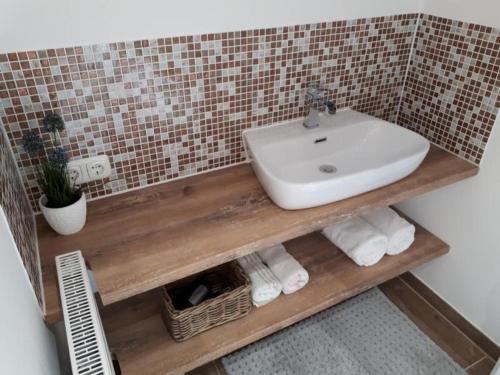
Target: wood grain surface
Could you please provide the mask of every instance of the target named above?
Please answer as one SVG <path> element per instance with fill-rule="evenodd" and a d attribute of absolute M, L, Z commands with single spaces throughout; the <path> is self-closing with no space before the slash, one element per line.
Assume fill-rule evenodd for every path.
<path fill-rule="evenodd" d="M 87 224 L 81 232 L 70 236 L 60 236 L 51 230 L 42 218 L 38 216 L 38 231 L 46 305 L 46 318 L 49 324 L 61 319 L 54 261 L 56 255 L 80 248 L 94 273 L 103 304 L 110 304 L 150 290 L 197 272 L 207 269 L 268 246 L 295 238 L 375 207 L 391 205 L 477 174 L 477 167 L 433 146 L 424 162 L 413 174 L 391 185 L 351 198 L 320 207 L 293 211 L 283 210 L 272 203 L 261 187 L 249 165 L 240 165 L 110 197 L 89 203 Z"/>
<path fill-rule="evenodd" d="M 284 243 L 286 248 L 310 273 L 310 281 L 306 287 L 296 293 L 282 296 L 266 306 L 252 310 L 248 316 L 207 331 L 181 343 L 174 342 L 166 330 L 159 313 L 159 300 L 156 290 L 106 307 L 101 312 L 111 350 L 116 354 L 124 375 L 182 374 L 198 367 L 325 309 L 399 275 L 447 252 L 449 247 L 439 239 L 421 227 L 417 226 L 416 240 L 410 249 L 397 256 L 386 256 L 376 265 L 369 267 L 360 267 L 355 264 L 317 231 Z"/>

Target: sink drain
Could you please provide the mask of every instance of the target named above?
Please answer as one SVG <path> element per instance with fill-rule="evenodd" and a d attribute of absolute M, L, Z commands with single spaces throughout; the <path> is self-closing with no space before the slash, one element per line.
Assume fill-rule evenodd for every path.
<path fill-rule="evenodd" d="M 335 166 L 328 164 L 324 164 L 319 166 L 319 171 L 323 173 L 327 173 L 330 174 L 335 173 L 337 172 L 337 168 Z"/>

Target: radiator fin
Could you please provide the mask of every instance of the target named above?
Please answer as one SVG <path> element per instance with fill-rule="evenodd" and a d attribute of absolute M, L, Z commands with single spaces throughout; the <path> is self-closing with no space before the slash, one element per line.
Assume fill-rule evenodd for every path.
<path fill-rule="evenodd" d="M 56 257 L 56 263 L 61 301 L 73 375 L 115 375 L 114 369 L 94 296 L 92 292 L 84 260 L 80 251 L 73 251 Z"/>

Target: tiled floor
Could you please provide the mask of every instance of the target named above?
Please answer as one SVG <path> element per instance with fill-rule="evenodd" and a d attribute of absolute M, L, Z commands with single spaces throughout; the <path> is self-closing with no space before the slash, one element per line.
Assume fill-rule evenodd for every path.
<path fill-rule="evenodd" d="M 393 303 L 399 307 L 420 329 L 445 351 L 470 374 L 481 375 L 488 375 L 494 366 L 495 362 L 475 343 L 429 303 L 406 282 L 401 278 L 396 278 L 378 286 Z"/>
<path fill-rule="evenodd" d="M 425 333 L 446 352 L 471 375 L 489 375 L 495 364 L 493 359 L 449 320 L 437 310 L 412 287 L 407 278 L 401 277 L 389 281 L 379 286 L 383 293 L 397 306 Z M 224 369 L 219 361 L 215 361 L 189 373 L 189 375 L 227 375 Z"/>

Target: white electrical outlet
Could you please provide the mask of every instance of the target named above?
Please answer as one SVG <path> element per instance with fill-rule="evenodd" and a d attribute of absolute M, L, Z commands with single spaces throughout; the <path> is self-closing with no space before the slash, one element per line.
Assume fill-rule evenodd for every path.
<path fill-rule="evenodd" d="M 88 177 L 92 180 L 102 179 L 110 176 L 111 172 L 111 168 L 108 156 L 106 155 L 99 155 L 90 159 L 86 165 Z"/>
<path fill-rule="evenodd" d="M 75 165 L 71 165 L 71 162 L 69 162 L 68 165 L 68 171 L 70 179 L 73 184 L 81 184 L 82 174 L 81 166 Z"/>
<path fill-rule="evenodd" d="M 70 160 L 68 163 L 68 171 L 72 182 L 78 185 L 86 182 L 103 179 L 110 176 L 111 172 L 111 167 L 109 159 L 107 155 L 98 155 L 98 156 L 74 160 Z"/>

